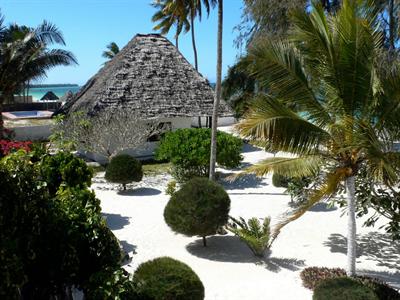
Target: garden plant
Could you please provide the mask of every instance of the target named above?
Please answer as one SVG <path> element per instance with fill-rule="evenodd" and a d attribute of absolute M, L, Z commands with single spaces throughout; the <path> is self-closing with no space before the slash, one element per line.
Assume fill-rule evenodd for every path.
<path fill-rule="evenodd" d="M 164 217 L 166 224 L 174 231 L 189 236 L 199 236 L 203 238 L 203 245 L 206 246 L 206 236 L 212 235 L 216 234 L 219 228 L 227 224 L 230 207 L 230 198 L 222 186 L 205 178 L 194 178 L 186 183 L 176 192 L 172 195 L 164 211 Z"/>

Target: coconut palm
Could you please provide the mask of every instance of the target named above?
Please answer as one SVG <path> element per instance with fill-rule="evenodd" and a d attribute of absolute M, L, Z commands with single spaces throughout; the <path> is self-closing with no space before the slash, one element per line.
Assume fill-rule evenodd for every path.
<path fill-rule="evenodd" d="M 218 23 L 217 46 L 217 71 L 215 93 L 215 97 L 214 101 L 212 118 L 211 131 L 211 141 L 210 168 L 209 177 L 211 180 L 215 180 L 215 171 L 217 151 L 217 145 L 216 141 L 217 133 L 218 111 L 220 102 L 221 95 L 222 77 L 222 46 L 223 24 L 223 0 L 210 0 L 210 4 L 214 5 L 218 4 Z"/>
<path fill-rule="evenodd" d="M 190 29 L 190 24 L 187 19 L 188 13 L 186 9 L 188 7 L 184 4 L 184 0 L 157 0 L 151 4 L 156 8 L 157 12 L 153 15 L 152 20 L 154 22 L 158 22 L 158 24 L 152 29 L 160 31 L 162 35 L 168 34 L 168 33 L 174 25 L 176 29 L 175 40 L 175 45 L 179 50 L 179 36 L 182 32 L 182 29 L 186 34 Z"/>
<path fill-rule="evenodd" d="M 77 62 L 75 58 L 71 52 L 60 49 L 49 49 L 48 47 L 54 44 L 58 44 L 65 45 L 63 36 L 59 29 L 52 24 L 45 21 L 36 28 L 29 28 L 25 26 L 11 25 L 7 27 L 2 26 L 4 19 L 0 16 L 0 93 L 0 134 L 2 131 L 2 121 L 1 117 L 2 105 L 5 101 L 12 101 L 14 93 L 17 93 L 26 82 L 39 80 L 44 78 L 48 70 L 56 66 L 76 64 Z"/>
<path fill-rule="evenodd" d="M 107 50 L 103 51 L 102 56 L 103 57 L 109 60 L 113 59 L 114 58 L 116 54 L 118 54 L 120 50 L 118 45 L 114 42 L 112 42 L 106 46 Z"/>
<path fill-rule="evenodd" d="M 277 226 L 274 231 L 274 238 L 278 235 L 283 226 L 297 219 L 316 203 L 334 195 L 344 182 L 347 195 L 348 229 L 347 246 L 347 273 L 351 276 L 355 276 L 356 240 L 355 199 L 355 178 L 361 165 L 377 180 L 389 184 L 398 180 L 400 155 L 393 151 L 393 139 L 398 138 L 400 126 L 400 65 L 397 61 L 390 68 L 385 70 L 379 60 L 383 45 L 383 38 L 376 21 L 376 13 L 368 1 L 343 0 L 342 7 L 333 17 L 325 15 L 322 6 L 313 6 L 309 13 L 300 11 L 293 13 L 293 31 L 288 40 L 272 43 L 265 41 L 253 46 L 249 51 L 249 58 L 252 64 L 252 75 L 256 76 L 260 84 L 268 88 L 268 93 L 263 94 L 255 101 L 245 119 L 238 124 L 237 128 L 241 136 L 252 139 L 258 143 L 270 144 L 274 150 L 292 153 L 291 157 L 280 157 L 268 158 L 249 168 L 245 172 L 253 172 L 260 176 L 272 172 L 285 176 L 309 176 L 319 172 L 323 177 L 318 189 L 309 198 L 307 203 L 289 213 Z"/>

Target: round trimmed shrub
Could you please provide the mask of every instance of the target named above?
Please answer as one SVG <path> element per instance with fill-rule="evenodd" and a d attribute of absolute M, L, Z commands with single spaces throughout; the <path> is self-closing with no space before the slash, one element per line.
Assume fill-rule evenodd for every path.
<path fill-rule="evenodd" d="M 124 154 L 113 157 L 107 167 L 105 175 L 105 179 L 110 182 L 122 184 L 125 191 L 126 189 L 126 184 L 133 182 L 138 182 L 142 180 L 143 176 L 143 172 L 141 163 L 136 159 L 129 155 Z"/>
<path fill-rule="evenodd" d="M 161 257 L 141 264 L 134 274 L 133 280 L 136 285 L 138 294 L 141 298 L 159 300 L 184 300 L 188 299 L 195 300 L 200 300 L 204 299 L 204 287 L 201 281 L 195 272 L 187 265 L 177 260 L 167 257 Z"/>
<path fill-rule="evenodd" d="M 288 188 L 288 184 L 289 180 L 284 176 L 280 175 L 276 173 L 273 173 L 272 179 L 272 183 L 275 187 L 279 187 Z"/>
<path fill-rule="evenodd" d="M 316 288 L 313 295 L 313 300 L 380 300 L 372 289 L 353 279 L 346 277 L 338 277 L 340 278 L 327 279 L 321 282 Z"/>
<path fill-rule="evenodd" d="M 164 220 L 173 231 L 189 236 L 198 236 L 203 237 L 204 246 L 206 246 L 206 236 L 216 234 L 219 228 L 227 224 L 230 207 L 230 200 L 229 196 L 223 188 L 218 184 L 206 178 L 194 178 L 182 186 L 181 189 L 173 194 L 165 208 L 164 213 Z"/>

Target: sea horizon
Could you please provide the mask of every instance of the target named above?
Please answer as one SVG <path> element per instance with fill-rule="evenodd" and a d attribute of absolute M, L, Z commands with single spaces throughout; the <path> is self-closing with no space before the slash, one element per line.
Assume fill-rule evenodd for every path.
<path fill-rule="evenodd" d="M 28 96 L 32 96 L 33 100 L 40 101 L 40 100 L 46 93 L 50 91 L 54 93 L 57 97 L 61 98 L 62 97 L 70 91 L 74 93 L 78 92 L 81 87 L 81 86 L 77 85 L 71 86 L 73 85 L 66 86 L 61 84 L 59 85 L 50 86 L 38 87 L 33 87 L 29 88 L 28 92 Z"/>

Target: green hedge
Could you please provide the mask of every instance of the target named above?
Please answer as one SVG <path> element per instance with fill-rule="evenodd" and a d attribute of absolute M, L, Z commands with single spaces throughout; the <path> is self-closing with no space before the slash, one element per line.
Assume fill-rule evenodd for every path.
<path fill-rule="evenodd" d="M 168 160 L 173 164 L 174 168 L 173 174 L 176 179 L 181 182 L 194 177 L 207 177 L 210 160 L 211 134 L 211 130 L 207 128 L 192 128 L 188 129 L 179 129 L 173 132 L 169 132 L 165 135 L 156 151 L 156 158 L 159 160 Z M 242 159 L 241 152 L 243 143 L 240 139 L 229 134 L 218 131 L 217 136 L 217 163 L 221 166 L 228 168 L 235 168 L 239 166 Z"/>

